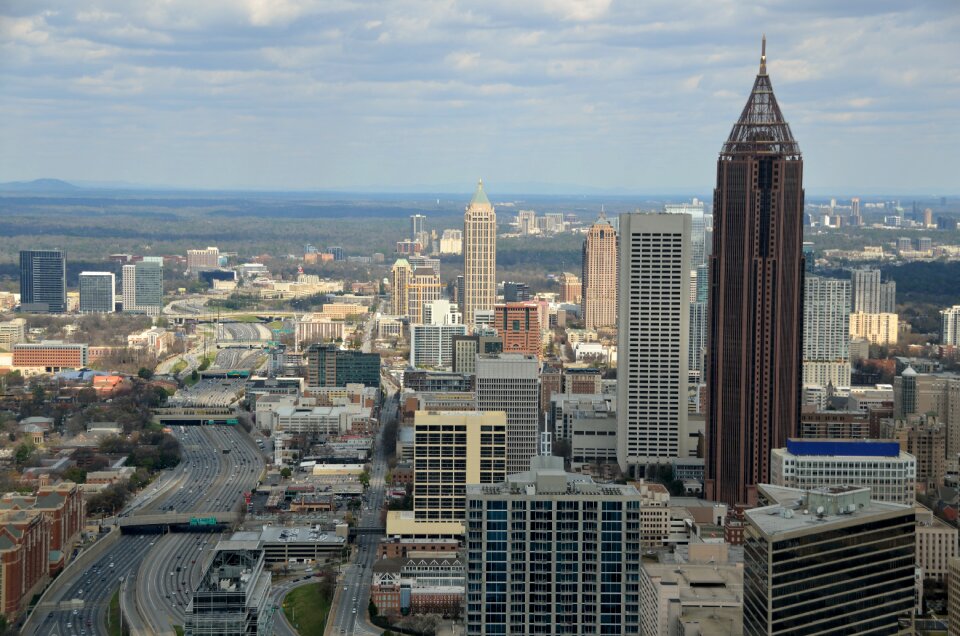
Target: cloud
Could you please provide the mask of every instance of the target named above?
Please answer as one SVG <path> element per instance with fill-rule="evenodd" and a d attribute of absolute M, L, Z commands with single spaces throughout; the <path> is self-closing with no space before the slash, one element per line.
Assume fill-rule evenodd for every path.
<path fill-rule="evenodd" d="M 953 185 L 960 158 L 960 69 L 960 14 L 933 0 L 907 4 L 886 0 L 770 2 L 553 0 L 189 0 L 7 0 L 0 13 L 0 181 L 48 176 L 157 183 L 159 174 L 174 184 L 206 186 L 342 187 L 412 183 L 450 183 L 481 170 L 490 180 L 574 182 L 596 187 L 653 188 L 710 188 L 718 149 L 744 104 L 759 63 L 759 34 L 767 33 L 769 68 L 777 96 L 805 152 L 807 188 L 850 187 L 880 183 L 910 189 Z M 880 145 L 929 159 L 923 163 L 889 162 Z M 856 160 L 833 160 L 838 145 Z"/>

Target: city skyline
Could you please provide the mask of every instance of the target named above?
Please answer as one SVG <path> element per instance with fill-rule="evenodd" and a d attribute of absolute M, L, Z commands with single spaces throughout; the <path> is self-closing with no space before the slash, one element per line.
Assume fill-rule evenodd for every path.
<path fill-rule="evenodd" d="M 694 6 L 679 9 L 621 6 L 609 2 L 532 4 L 524 7 L 451 5 L 428 13 L 416 5 L 339 6 L 289 1 L 269 3 L 178 5 L 149 10 L 109 2 L 94 6 L 10 5 L 0 20 L 10 54 L 0 64 L 0 80 L 9 88 L 0 99 L 0 133 L 8 142 L 0 153 L 0 182 L 41 178 L 210 188 L 349 189 L 444 189 L 468 174 L 527 191 L 703 191 L 713 175 L 707 140 L 719 138 L 738 109 L 743 77 L 763 31 L 770 37 L 771 71 L 779 77 L 779 94 L 812 163 L 807 182 L 812 191 L 945 193 L 957 163 L 958 45 L 951 37 L 959 22 L 943 3 L 929 2 L 906 8 L 875 2 L 842 7 Z M 470 153 L 460 152 L 460 139 L 470 139 Z"/>

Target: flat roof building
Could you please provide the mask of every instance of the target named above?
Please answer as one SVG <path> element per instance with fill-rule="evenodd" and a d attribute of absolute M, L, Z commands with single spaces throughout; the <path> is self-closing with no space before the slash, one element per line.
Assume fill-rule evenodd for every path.
<path fill-rule="evenodd" d="M 274 614 L 268 608 L 270 601 L 271 574 L 265 567 L 264 551 L 259 541 L 238 541 L 228 540 L 217 543 L 213 557 L 186 607 L 185 636 L 214 636 L 257 635 L 270 633 Z"/>

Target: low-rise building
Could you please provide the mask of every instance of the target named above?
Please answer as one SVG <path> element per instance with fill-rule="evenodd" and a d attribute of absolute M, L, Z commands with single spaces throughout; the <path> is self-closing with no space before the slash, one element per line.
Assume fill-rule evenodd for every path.
<path fill-rule="evenodd" d="M 53 373 L 66 369 L 79 369 L 88 365 L 88 346 L 84 344 L 67 343 L 60 341 L 43 341 L 39 343 L 19 343 L 13 345 L 13 367 L 24 369 L 37 369 L 42 372 Z"/>
<path fill-rule="evenodd" d="M 0 348 L 9 350 L 14 344 L 23 343 L 26 339 L 26 321 L 22 318 L 17 318 L 8 321 L 0 322 Z"/>
<path fill-rule="evenodd" d="M 396 616 L 403 614 L 438 613 L 442 614 L 454 612 L 461 606 L 464 596 L 465 566 L 457 553 L 411 552 L 405 557 L 377 559 L 372 568 L 373 576 L 370 591 L 371 599 L 381 614 Z"/>
<path fill-rule="evenodd" d="M 198 636 L 224 634 L 267 634 L 271 632 L 274 612 L 269 609 L 270 601 L 271 574 L 265 567 L 265 553 L 259 541 L 219 541 L 214 550 L 212 559 L 205 571 L 187 606 L 184 632 L 186 636 Z"/>
<path fill-rule="evenodd" d="M 934 580 L 944 584 L 948 583 L 950 561 L 958 556 L 958 529 L 935 516 L 931 510 L 917 503 L 915 507 L 916 521 L 916 565 L 921 570 L 924 580 Z"/>
<path fill-rule="evenodd" d="M 650 636 L 663 636 L 701 634 L 705 636 L 713 634 L 743 634 L 742 618 L 743 574 L 742 564 L 730 564 L 725 562 L 693 563 L 656 562 L 643 560 L 640 578 L 640 601 L 641 633 Z M 691 631 L 695 624 L 700 631 Z"/>

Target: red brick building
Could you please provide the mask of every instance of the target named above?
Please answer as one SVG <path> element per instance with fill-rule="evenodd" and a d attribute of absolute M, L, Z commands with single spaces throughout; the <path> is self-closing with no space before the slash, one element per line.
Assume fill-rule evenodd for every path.
<path fill-rule="evenodd" d="M 503 353 L 519 353 L 540 356 L 541 343 L 540 324 L 537 303 L 515 302 L 496 304 L 494 326 L 497 330 L 503 344 Z"/>
<path fill-rule="evenodd" d="M 0 512 L 0 611 L 9 619 L 25 607 L 34 594 L 38 593 L 49 577 L 51 523 L 46 516 L 35 511 L 15 510 Z"/>
<path fill-rule="evenodd" d="M 42 368 L 47 372 L 58 372 L 64 369 L 78 369 L 88 366 L 88 348 L 86 344 L 65 343 L 60 341 L 44 341 L 40 343 L 20 343 L 13 345 L 13 366 L 20 368 Z"/>

